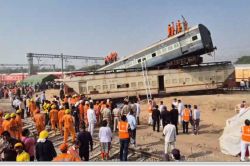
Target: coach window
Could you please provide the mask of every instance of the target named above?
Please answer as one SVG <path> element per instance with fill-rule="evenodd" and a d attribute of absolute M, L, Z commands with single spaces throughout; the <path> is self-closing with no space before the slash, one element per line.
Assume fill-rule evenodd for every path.
<path fill-rule="evenodd" d="M 146 58 L 143 58 L 143 61 L 146 61 Z"/>
<path fill-rule="evenodd" d="M 194 41 L 198 39 L 198 37 L 197 36 L 193 36 L 192 39 L 192 41 Z"/>
<path fill-rule="evenodd" d="M 86 93 L 86 87 L 81 87 L 81 91 L 82 93 Z"/>
<path fill-rule="evenodd" d="M 107 90 L 108 89 L 108 85 L 103 85 L 103 90 Z"/>
<path fill-rule="evenodd" d="M 156 55 L 156 53 L 154 53 L 153 52 L 152 57 L 155 57 Z"/>
<path fill-rule="evenodd" d="M 136 88 L 136 82 L 132 82 L 131 85 L 132 88 Z"/>
<path fill-rule="evenodd" d="M 138 82 L 138 87 L 142 87 L 143 86 L 143 82 Z"/>
<path fill-rule="evenodd" d="M 96 91 L 97 90 L 100 90 L 102 88 L 100 87 L 102 86 L 99 85 L 95 86 Z"/>
<path fill-rule="evenodd" d="M 113 89 L 115 89 L 115 84 L 111 84 L 110 87 L 111 91 Z"/>
<path fill-rule="evenodd" d="M 129 88 L 129 84 L 128 83 L 126 84 L 121 84 L 117 85 L 117 88 Z"/>
<path fill-rule="evenodd" d="M 88 90 L 91 91 L 93 90 L 93 86 L 88 86 Z"/>
<path fill-rule="evenodd" d="M 172 79 L 172 83 L 174 84 L 177 83 L 177 79 Z"/>
<path fill-rule="evenodd" d="M 141 59 L 138 59 L 138 63 L 141 63 Z"/>

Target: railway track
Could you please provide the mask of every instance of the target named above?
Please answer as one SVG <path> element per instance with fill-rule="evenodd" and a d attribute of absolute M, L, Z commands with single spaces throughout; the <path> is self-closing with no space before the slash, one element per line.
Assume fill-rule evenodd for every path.
<path fill-rule="evenodd" d="M 162 161 L 162 156 L 145 151 L 140 150 L 132 148 L 129 148 L 128 157 L 128 161 L 136 161 L 141 162 L 145 161 L 147 162 Z M 90 161 L 101 161 L 101 157 L 100 146 L 98 138 L 98 129 L 95 129 L 95 131 L 93 137 L 93 151 L 90 152 Z M 119 161 L 119 151 L 120 147 L 119 142 L 119 138 L 115 135 L 112 141 L 110 153 L 110 157 L 109 161 Z M 59 148 L 59 147 L 63 142 L 63 136 L 61 136 L 59 132 L 55 135 L 54 136 L 54 132 L 49 130 L 49 128 L 47 128 L 49 132 L 49 137 L 48 139 L 52 141 L 58 154 L 60 153 Z M 36 128 L 35 127 L 34 123 L 31 118 L 27 118 L 24 122 L 24 128 L 28 128 L 30 130 L 32 134 L 37 136 Z M 70 136 L 67 144 L 72 145 L 71 138 Z"/>

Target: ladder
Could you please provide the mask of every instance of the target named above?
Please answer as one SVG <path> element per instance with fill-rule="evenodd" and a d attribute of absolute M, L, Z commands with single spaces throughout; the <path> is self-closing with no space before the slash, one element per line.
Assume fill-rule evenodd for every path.
<path fill-rule="evenodd" d="M 142 70 L 142 74 L 144 79 L 144 83 L 146 92 L 147 99 L 149 104 L 149 100 L 153 99 L 152 98 L 152 95 L 150 85 L 150 81 L 149 83 L 147 68 L 146 61 L 142 61 L 141 64 Z"/>

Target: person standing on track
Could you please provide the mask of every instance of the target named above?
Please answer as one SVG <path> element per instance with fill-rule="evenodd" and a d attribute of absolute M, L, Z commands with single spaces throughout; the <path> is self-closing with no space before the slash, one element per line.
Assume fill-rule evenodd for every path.
<path fill-rule="evenodd" d="M 37 131 L 38 134 L 45 129 L 45 116 L 42 112 L 41 114 L 39 109 L 37 109 L 34 116 L 34 120 Z"/>
<path fill-rule="evenodd" d="M 67 109 L 65 112 L 65 116 L 64 114 L 62 121 L 64 125 L 64 143 L 67 143 L 69 134 L 71 134 L 72 138 L 72 142 L 74 142 L 76 139 L 76 135 L 74 127 L 74 119 L 72 115 L 70 115 L 71 111 L 72 110 Z"/>
<path fill-rule="evenodd" d="M 79 155 L 82 161 L 84 157 L 84 161 L 89 161 L 89 152 L 90 148 L 92 152 L 93 148 L 93 142 L 91 134 L 87 131 L 86 132 L 86 128 L 84 124 L 83 124 L 81 128 L 82 128 L 82 131 L 78 134 L 77 139 L 77 144 L 79 147 Z"/>
<path fill-rule="evenodd" d="M 117 105 L 116 104 L 114 105 L 115 107 L 113 110 L 113 114 L 114 122 L 113 131 L 116 132 L 117 128 L 117 127 L 121 113 L 121 112 Z"/>
<path fill-rule="evenodd" d="M 51 124 L 51 129 L 54 130 L 54 135 L 56 135 L 57 130 L 59 121 L 58 116 L 58 110 L 56 109 L 56 105 L 52 105 L 51 108 L 52 108 L 50 112 L 49 113 L 50 120 Z"/>
<path fill-rule="evenodd" d="M 120 145 L 120 161 L 127 161 L 128 151 L 130 137 L 129 134 L 129 129 L 130 127 L 128 122 L 127 121 L 126 115 L 122 115 L 121 117 L 121 121 L 118 124 L 119 133 Z"/>
<path fill-rule="evenodd" d="M 96 123 L 96 117 L 94 109 L 94 107 L 93 103 L 90 103 L 90 107 L 87 111 L 88 126 L 88 130 L 91 134 L 92 137 L 94 132 L 94 127 Z"/>
<path fill-rule="evenodd" d="M 65 116 L 65 108 L 62 104 L 60 107 L 60 109 L 58 113 L 59 128 L 61 135 L 63 135 L 63 120 L 62 122 L 63 118 L 64 114 Z"/>
<path fill-rule="evenodd" d="M 103 121 L 102 122 L 102 126 L 99 131 L 99 136 L 101 147 L 101 154 L 102 160 L 108 160 L 109 158 L 109 152 L 111 148 L 112 134 L 110 127 L 107 126 L 107 121 L 105 120 Z"/>
<path fill-rule="evenodd" d="M 23 142 L 25 149 L 26 152 L 29 153 L 30 157 L 30 161 L 34 161 L 35 157 L 34 158 L 35 154 L 35 146 L 36 142 L 34 138 L 30 137 L 29 138 L 30 133 L 29 129 L 24 129 L 22 132 L 22 136 L 21 141 Z"/>

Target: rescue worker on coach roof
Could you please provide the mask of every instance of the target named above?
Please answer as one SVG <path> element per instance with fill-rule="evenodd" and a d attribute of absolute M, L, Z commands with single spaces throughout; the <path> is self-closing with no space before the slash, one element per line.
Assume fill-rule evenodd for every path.
<path fill-rule="evenodd" d="M 168 24 L 168 37 L 171 37 L 171 33 L 172 35 L 171 30 L 171 24 Z"/>
<path fill-rule="evenodd" d="M 180 20 L 178 20 L 176 24 L 177 24 L 177 33 L 183 32 L 182 31 L 182 25 Z"/>
<path fill-rule="evenodd" d="M 172 22 L 171 29 L 171 36 L 175 35 L 175 26 L 174 22 Z"/>

